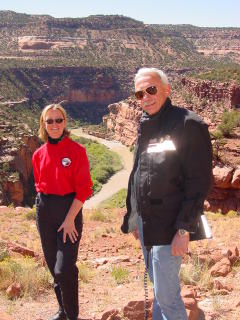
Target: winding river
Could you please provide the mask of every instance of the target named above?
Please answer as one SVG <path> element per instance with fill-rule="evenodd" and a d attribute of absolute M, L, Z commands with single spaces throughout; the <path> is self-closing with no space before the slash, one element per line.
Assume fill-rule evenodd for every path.
<path fill-rule="evenodd" d="M 119 190 L 123 188 L 127 188 L 128 183 L 128 179 L 132 168 L 133 162 L 133 154 L 128 150 L 130 149 L 119 142 L 107 140 L 90 135 L 83 132 L 81 128 L 77 129 L 72 129 L 71 131 L 74 135 L 84 137 L 98 142 L 106 146 L 113 151 L 115 151 L 120 157 L 122 161 L 123 165 L 123 169 L 119 171 L 110 178 L 107 183 L 103 185 L 101 190 L 95 195 L 91 198 L 85 202 L 84 207 L 85 209 L 97 208 L 100 203 L 119 191 Z"/>

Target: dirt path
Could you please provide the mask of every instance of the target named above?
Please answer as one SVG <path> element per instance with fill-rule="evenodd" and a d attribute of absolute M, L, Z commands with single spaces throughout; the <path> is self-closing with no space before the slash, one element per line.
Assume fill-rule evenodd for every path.
<path fill-rule="evenodd" d="M 72 129 L 72 133 L 78 136 L 80 136 L 96 141 L 105 145 L 110 149 L 118 153 L 122 160 L 124 168 L 118 172 L 110 178 L 106 184 L 104 184 L 100 192 L 84 203 L 84 207 L 85 209 L 95 208 L 102 202 L 123 188 L 127 188 L 128 180 L 132 168 L 133 160 L 133 155 L 126 146 L 123 145 L 119 142 L 114 141 L 110 141 L 100 138 L 92 136 L 82 132 L 82 129 Z"/>

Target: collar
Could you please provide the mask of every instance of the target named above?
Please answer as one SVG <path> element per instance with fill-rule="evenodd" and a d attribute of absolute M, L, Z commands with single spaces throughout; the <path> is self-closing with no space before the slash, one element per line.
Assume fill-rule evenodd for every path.
<path fill-rule="evenodd" d="M 64 139 L 65 135 L 65 133 L 64 133 L 61 135 L 62 136 L 56 139 L 54 139 L 49 136 L 48 137 L 48 142 L 51 144 L 56 144 Z"/>
<path fill-rule="evenodd" d="M 167 98 L 163 105 L 157 113 L 152 115 L 147 114 L 145 111 L 143 111 L 142 116 L 140 120 L 140 126 L 143 123 L 150 121 L 151 122 L 158 122 L 159 120 L 163 115 L 169 107 L 171 105 L 171 101 L 170 98 Z"/>

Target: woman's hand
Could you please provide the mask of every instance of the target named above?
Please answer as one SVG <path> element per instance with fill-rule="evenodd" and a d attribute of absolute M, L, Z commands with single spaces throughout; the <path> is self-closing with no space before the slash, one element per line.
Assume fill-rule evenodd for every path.
<path fill-rule="evenodd" d="M 64 221 L 58 230 L 59 233 L 62 229 L 63 231 L 63 241 L 65 244 L 67 235 L 68 235 L 72 243 L 73 243 L 77 240 L 78 234 L 77 229 L 76 231 L 74 220 L 75 222 L 75 218 L 82 207 L 83 205 L 83 203 L 79 200 L 75 198 L 73 201 L 68 213 L 66 216 Z"/>
<path fill-rule="evenodd" d="M 67 235 L 68 235 L 72 243 L 75 243 L 73 242 L 77 241 L 78 233 L 75 227 L 74 219 L 70 218 L 67 216 L 62 224 L 58 230 L 59 233 L 62 229 L 63 231 L 63 241 L 65 244 Z"/>

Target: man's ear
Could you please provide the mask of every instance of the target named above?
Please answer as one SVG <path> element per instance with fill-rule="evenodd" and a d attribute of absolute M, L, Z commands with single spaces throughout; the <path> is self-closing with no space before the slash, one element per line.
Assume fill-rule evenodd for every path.
<path fill-rule="evenodd" d="M 171 89 L 170 84 L 168 84 L 167 88 L 166 86 L 166 90 L 167 98 L 169 96 Z"/>

